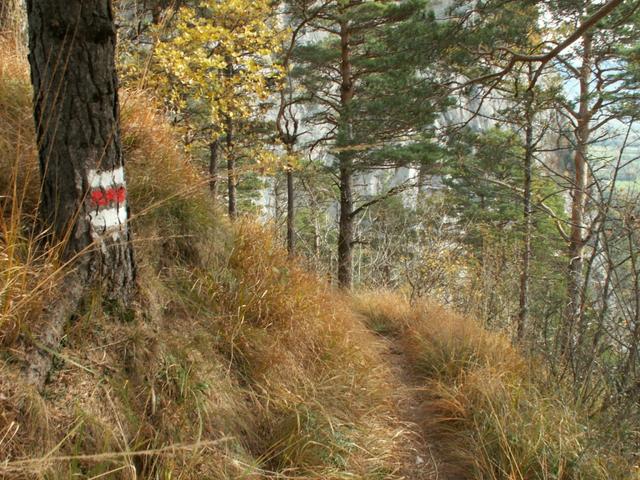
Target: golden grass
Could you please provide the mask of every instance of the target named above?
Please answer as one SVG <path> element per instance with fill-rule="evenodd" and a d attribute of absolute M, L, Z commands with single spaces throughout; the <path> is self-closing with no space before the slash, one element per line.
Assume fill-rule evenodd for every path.
<path fill-rule="evenodd" d="M 0 357 L 0 475 L 15 478 L 134 478 L 170 478 L 399 478 L 401 465 L 407 457 L 390 398 L 389 372 L 380 357 L 377 342 L 345 300 L 319 278 L 292 264 L 266 231 L 247 221 L 233 227 L 215 211 L 204 180 L 178 149 L 178 141 L 149 96 L 139 92 L 122 92 L 122 134 L 131 203 L 135 253 L 140 271 L 140 306 L 131 314 L 106 310 L 97 291 L 87 296 L 76 318 L 68 325 L 64 342 L 54 354 L 54 370 L 42 396 L 24 384 L 19 373 L 20 343 L 13 342 L 19 334 L 32 328 L 32 319 L 17 307 L 21 299 L 34 299 L 32 285 L 42 283 L 55 288 L 55 250 L 43 250 L 29 234 L 37 208 L 37 168 L 30 112 L 30 92 L 24 58 L 3 56 L 0 83 L 0 122 L 24 132 L 14 139 L 15 130 L 5 129 L 0 135 L 4 163 L 0 163 L 1 195 L 11 195 L 12 205 L 5 205 L 0 267 L 5 283 L 1 331 L 5 342 Z M 28 176 L 10 178 L 14 171 Z"/>
<path fill-rule="evenodd" d="M 457 478 L 501 480 L 558 479 L 612 479 L 633 478 L 628 464 L 617 456 L 614 450 L 600 443 L 585 418 L 571 403 L 563 400 L 561 386 L 551 391 L 538 386 L 535 379 L 544 373 L 535 371 L 538 367 L 527 363 L 502 335 L 487 331 L 474 321 L 427 302 L 411 305 L 399 295 L 386 292 L 361 293 L 355 300 L 355 308 L 364 315 L 371 328 L 388 335 L 394 335 L 412 362 L 425 387 L 423 398 L 423 427 L 447 465 L 449 473 Z"/>
<path fill-rule="evenodd" d="M 12 38 L 0 37 L 0 169 L 0 345 L 11 345 L 24 325 L 33 323 L 34 318 L 40 309 L 43 296 L 53 289 L 59 280 L 62 272 L 56 261 L 58 246 L 53 246 L 44 252 L 36 247 L 38 242 L 37 233 L 34 228 L 37 211 L 38 183 L 37 164 L 28 70 L 25 61 Z"/>
<path fill-rule="evenodd" d="M 37 169 L 30 111 L 30 93 L 24 60 L 4 44 L 0 64 L 0 174 L 3 203 L 0 254 L 1 293 L 0 336 L 0 477 L 51 479 L 84 478 L 229 479 L 233 478 L 400 479 L 415 456 L 409 449 L 393 398 L 398 382 L 387 365 L 376 332 L 396 337 L 427 387 L 424 399 L 424 429 L 430 432 L 458 478 L 515 479 L 621 478 L 592 446 L 575 413 L 555 396 L 543 394 L 527 378 L 528 366 L 505 339 L 439 307 L 422 303 L 414 308 L 397 296 L 383 291 L 353 299 L 336 293 L 321 279 L 291 262 L 266 230 L 248 221 L 231 225 L 221 217 L 210 199 L 205 180 L 177 148 L 178 141 L 151 99 L 142 92 L 122 92 L 122 133 L 133 218 L 134 244 L 140 272 L 141 302 L 132 315 L 105 310 L 98 293 L 87 296 L 76 318 L 69 323 L 63 345 L 55 353 L 55 368 L 43 395 L 23 384 L 18 371 L 21 347 L 13 341 L 31 325 L 40 302 L 57 283 L 56 249 L 43 252 L 30 232 L 37 206 Z"/>

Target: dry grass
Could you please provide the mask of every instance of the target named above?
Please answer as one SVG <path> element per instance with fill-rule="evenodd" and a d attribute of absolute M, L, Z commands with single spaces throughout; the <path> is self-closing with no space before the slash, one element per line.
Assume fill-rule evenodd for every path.
<path fill-rule="evenodd" d="M 55 286 L 61 267 L 55 263 L 56 248 L 43 251 L 31 234 L 37 204 L 36 165 L 30 110 L 30 94 L 24 59 L 5 44 L 0 61 L 0 175 L 3 200 L 0 263 L 2 281 L 0 323 L 0 477 L 51 479 L 84 478 L 229 479 L 233 478 L 400 479 L 407 462 L 413 462 L 393 398 L 397 380 L 392 378 L 375 332 L 394 335 L 429 388 L 424 398 L 424 428 L 433 434 L 450 464 L 458 467 L 455 478 L 518 479 L 624 478 L 605 466 L 573 412 L 554 396 L 546 396 L 525 379 L 529 368 L 505 339 L 443 309 L 425 304 L 412 308 L 399 297 L 384 292 L 359 297 L 355 302 L 334 292 L 323 280 L 288 261 L 269 233 L 249 221 L 230 225 L 217 213 L 201 176 L 175 146 L 179 143 L 149 97 L 140 92 L 123 92 L 122 125 L 141 290 L 140 306 L 132 313 L 106 310 L 97 292 L 87 296 L 77 316 L 69 324 L 46 390 L 41 394 L 24 385 L 18 372 L 20 352 L 16 337 L 32 328 L 32 315 Z"/>
<path fill-rule="evenodd" d="M 87 296 L 77 316 L 68 326 L 63 345 L 54 353 L 55 368 L 42 395 L 25 385 L 19 373 L 20 344 L 13 340 L 33 327 L 28 312 L 40 311 L 35 298 L 45 298 L 56 283 L 55 249 L 44 250 L 30 234 L 37 209 L 37 168 L 30 111 L 30 92 L 24 58 L 8 55 L 12 47 L 3 47 L 0 82 L 1 155 L 1 193 L 11 202 L 4 205 L 0 269 L 4 282 L 1 323 L 4 345 L 0 351 L 0 478 L 191 478 L 400 478 L 400 467 L 407 457 L 390 396 L 389 373 L 379 355 L 377 341 L 346 302 L 318 278 L 287 262 L 285 254 L 265 231 L 249 222 L 232 226 L 216 212 L 204 180 L 177 148 L 177 140 L 149 97 L 139 92 L 122 92 L 122 126 L 141 291 L 140 305 L 134 313 L 111 311 L 102 305 L 98 291 Z M 33 285 L 41 285 L 42 295 L 34 295 Z"/>
<path fill-rule="evenodd" d="M 254 389 L 268 396 L 263 399 L 272 411 L 260 429 L 266 433 L 258 444 L 258 450 L 269 452 L 268 463 L 274 468 L 290 469 L 302 465 L 324 478 L 344 470 L 365 475 L 378 456 L 390 455 L 394 448 L 390 436 L 384 435 L 384 420 L 391 408 L 385 401 L 390 392 L 376 342 L 343 300 L 316 276 L 287 261 L 282 249 L 274 245 L 272 236 L 248 222 L 241 227 L 234 251 L 230 259 L 230 268 L 242 280 L 228 285 L 224 299 L 231 306 L 241 305 L 236 317 L 230 319 L 232 323 L 241 323 L 241 329 L 232 324 L 224 326 L 222 332 L 229 336 L 228 343 L 232 350 L 226 353 L 254 385 Z"/>
<path fill-rule="evenodd" d="M 502 480 L 557 479 L 612 479 L 633 478 L 629 466 L 604 444 L 597 443 L 596 437 L 575 407 L 563 400 L 561 387 L 549 392 L 538 387 L 534 379 L 543 372 L 535 372 L 536 366 L 528 364 L 512 347 L 507 338 L 484 329 L 475 322 L 427 302 L 412 306 L 400 296 L 385 292 L 360 294 L 355 301 L 355 308 L 365 316 L 370 327 L 385 334 L 395 336 L 415 366 L 415 374 L 421 377 L 425 387 L 423 398 L 424 428 L 447 464 L 449 472 L 455 478 Z"/>
<path fill-rule="evenodd" d="M 4 38 L 0 35 L 0 134 L 0 332 L 0 345 L 11 345 L 25 325 L 32 325 L 44 296 L 52 291 L 63 273 L 56 261 L 58 248 L 54 245 L 45 251 L 37 248 L 38 238 L 34 228 L 37 211 L 38 183 L 37 165 L 28 71 L 23 57 L 24 51 L 18 50 L 12 37 Z"/>

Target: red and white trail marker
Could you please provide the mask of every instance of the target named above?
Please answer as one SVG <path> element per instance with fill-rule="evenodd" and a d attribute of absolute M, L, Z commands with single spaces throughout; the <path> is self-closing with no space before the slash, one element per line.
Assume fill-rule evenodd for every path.
<path fill-rule="evenodd" d="M 112 170 L 99 172 L 95 170 L 90 170 L 88 174 L 88 179 L 90 187 L 89 198 L 91 209 L 89 213 L 91 224 L 95 232 L 100 235 L 111 232 L 112 233 L 122 229 L 127 222 L 126 197 L 127 195 L 123 167 Z"/>

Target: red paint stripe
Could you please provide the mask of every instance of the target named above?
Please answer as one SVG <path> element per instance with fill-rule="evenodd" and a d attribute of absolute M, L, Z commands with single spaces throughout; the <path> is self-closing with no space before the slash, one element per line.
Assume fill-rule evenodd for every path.
<path fill-rule="evenodd" d="M 123 203 L 126 199 L 126 189 L 123 185 L 118 187 L 113 187 L 106 189 L 98 188 L 91 190 L 91 199 L 94 205 L 98 207 L 103 207 L 108 205 L 112 203 Z"/>
<path fill-rule="evenodd" d="M 117 189 L 117 194 L 116 199 L 117 203 L 123 203 L 126 199 L 126 191 L 125 187 L 121 186 Z"/>

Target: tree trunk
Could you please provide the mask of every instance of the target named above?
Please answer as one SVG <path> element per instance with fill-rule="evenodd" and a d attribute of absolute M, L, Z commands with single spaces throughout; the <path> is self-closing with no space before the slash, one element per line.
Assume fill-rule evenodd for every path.
<path fill-rule="evenodd" d="M 352 284 L 352 269 L 353 261 L 352 256 L 353 236 L 353 218 L 352 171 L 350 154 L 340 153 L 340 211 L 339 224 L 338 247 L 338 285 L 344 289 L 350 289 Z"/>
<path fill-rule="evenodd" d="M 209 144 L 210 153 L 209 170 L 209 185 L 212 196 L 215 202 L 217 197 L 218 179 L 218 167 L 219 161 L 220 143 L 219 139 L 217 139 Z"/>
<path fill-rule="evenodd" d="M 352 284 L 352 251 L 354 238 L 353 199 L 352 185 L 353 181 L 353 153 L 349 148 L 353 141 L 353 135 L 350 106 L 354 93 L 354 85 L 352 75 L 350 44 L 350 34 L 348 25 L 344 20 L 340 25 L 341 57 L 340 71 L 341 75 L 341 98 L 340 127 L 338 146 L 343 148 L 338 153 L 340 180 L 339 186 L 340 192 L 340 203 L 338 249 L 338 285 L 344 289 L 350 289 Z"/>
<path fill-rule="evenodd" d="M 574 157 L 575 174 L 572 192 L 571 221 L 571 231 L 568 251 L 569 263 L 567 270 L 567 301 L 564 315 L 561 338 L 561 348 L 564 355 L 570 354 L 573 348 L 573 337 L 575 326 L 580 320 L 582 300 L 582 283 L 584 264 L 584 255 L 585 245 L 584 234 L 585 226 L 584 219 L 586 204 L 586 191 L 588 187 L 588 165 L 581 144 Z"/>
<path fill-rule="evenodd" d="M 228 155 L 227 159 L 228 181 L 228 213 L 231 218 L 235 219 L 237 215 L 236 190 L 235 170 L 236 166 L 235 164 L 235 160 L 232 155 Z"/>
<path fill-rule="evenodd" d="M 294 147 L 298 137 L 298 122 L 291 110 L 292 103 L 288 103 L 287 95 L 292 96 L 292 90 L 281 89 L 280 94 L 280 104 L 276 119 L 276 125 L 280 139 L 285 147 L 288 158 L 292 158 L 294 151 Z M 294 186 L 293 167 L 289 159 L 286 169 L 287 193 L 287 248 L 289 257 L 295 256 L 295 197 Z M 288 75 L 290 75 L 289 63 L 291 51 L 285 56 L 283 66 Z M 288 88 L 291 89 L 290 83 Z"/>
<path fill-rule="evenodd" d="M 232 220 L 236 218 L 237 214 L 236 194 L 237 178 L 235 157 L 233 153 L 233 121 L 230 115 L 228 113 L 225 117 L 226 141 L 227 172 L 228 180 L 228 212 L 229 216 Z M 224 72 L 225 77 L 230 78 L 234 76 L 233 58 L 229 55 L 226 59 L 226 66 Z"/>
<path fill-rule="evenodd" d="M 522 259 L 520 285 L 519 312 L 516 335 L 516 339 L 519 343 L 523 340 L 529 316 L 529 296 L 530 274 L 531 250 L 532 218 L 532 203 L 531 199 L 532 189 L 533 157 L 533 113 L 532 108 L 534 91 L 528 91 L 525 109 L 525 142 L 524 171 L 524 182 L 523 209 L 524 225 L 522 249 Z"/>
<path fill-rule="evenodd" d="M 559 338 L 562 357 L 570 357 L 573 350 L 573 339 L 575 327 L 581 317 L 584 252 L 586 244 L 585 234 L 586 230 L 585 219 L 589 172 L 587 158 L 588 145 L 590 137 L 590 121 L 593 114 L 590 110 L 589 101 L 591 74 L 591 61 L 592 39 L 590 34 L 585 34 L 583 38 L 582 64 L 580 68 L 580 91 L 579 110 L 577 116 L 577 127 L 575 132 L 576 144 L 574 158 L 574 177 L 571 194 L 571 227 L 568 251 L 569 263 L 567 270 L 567 299 Z"/>
<path fill-rule="evenodd" d="M 236 164 L 232 149 L 233 145 L 233 126 L 232 119 L 227 115 L 226 122 L 226 146 L 228 189 L 228 213 L 231 219 L 235 219 L 237 215 L 236 202 Z"/>
<path fill-rule="evenodd" d="M 107 0 L 28 0 L 29 56 L 34 94 L 34 109 L 42 184 L 41 197 L 41 217 L 56 241 L 65 241 L 64 258 L 68 260 L 81 258 L 88 278 L 101 280 L 106 286 L 106 297 L 125 302 L 133 292 L 135 271 L 129 231 L 127 224 L 128 214 L 119 127 L 119 113 L 115 56 L 116 33 L 111 3 Z"/>
<path fill-rule="evenodd" d="M 287 178 L 287 248 L 289 256 L 292 257 L 295 255 L 295 228 L 294 224 L 295 220 L 295 210 L 294 203 L 295 199 L 294 194 L 294 186 L 293 169 L 291 165 L 288 165 L 286 174 Z"/>
<path fill-rule="evenodd" d="M 136 273 L 128 225 L 127 193 L 123 167 L 124 162 L 120 144 L 119 115 L 115 54 L 116 33 L 110 0 L 26 0 L 29 31 L 29 58 L 34 95 L 34 114 L 42 185 L 40 195 L 40 217 L 51 241 L 63 243 L 62 257 L 73 269 L 64 279 L 58 296 L 45 306 L 41 315 L 48 321 L 41 331 L 35 332 L 25 354 L 27 380 L 39 388 L 43 386 L 51 366 L 51 351 L 58 349 L 67 322 L 76 309 L 89 284 L 97 283 L 103 284 L 105 298 L 125 305 L 134 294 Z"/>

